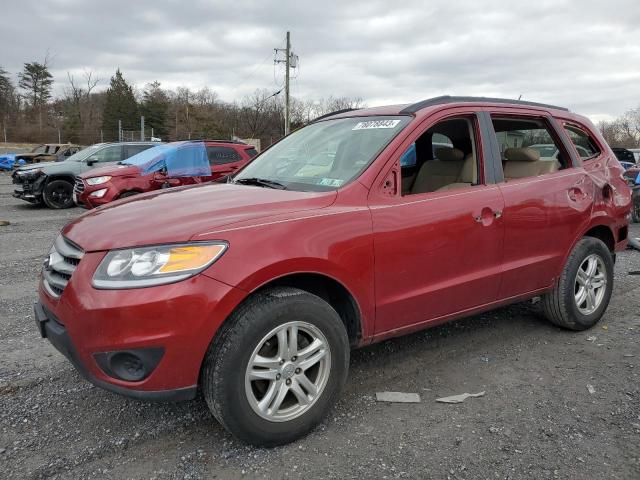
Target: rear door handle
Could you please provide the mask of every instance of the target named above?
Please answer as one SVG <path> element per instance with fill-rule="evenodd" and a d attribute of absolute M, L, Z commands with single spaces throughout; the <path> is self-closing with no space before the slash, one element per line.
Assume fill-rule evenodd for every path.
<path fill-rule="evenodd" d="M 498 219 L 502 216 L 502 211 L 498 210 L 494 211 L 487 207 L 484 207 L 479 215 L 473 217 L 475 221 L 482 224 L 486 226 L 491 225 L 493 218 Z"/>

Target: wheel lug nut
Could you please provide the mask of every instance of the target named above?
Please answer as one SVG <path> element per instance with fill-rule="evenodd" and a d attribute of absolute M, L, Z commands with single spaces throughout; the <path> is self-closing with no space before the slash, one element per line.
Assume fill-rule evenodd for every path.
<path fill-rule="evenodd" d="M 286 385 L 290 385 L 291 384 L 291 380 L 289 379 L 286 380 Z"/>
<path fill-rule="evenodd" d="M 297 356 L 293 356 L 291 359 L 291 361 L 296 361 L 297 360 Z"/>
<path fill-rule="evenodd" d="M 285 363 L 284 359 L 281 359 L 279 362 L 280 365 L 283 365 Z"/>
<path fill-rule="evenodd" d="M 279 380 L 281 378 L 281 374 L 277 374 L 276 376 L 276 380 Z"/>
<path fill-rule="evenodd" d="M 300 368 L 296 368 L 295 373 L 298 374 L 302 371 L 301 370 Z"/>

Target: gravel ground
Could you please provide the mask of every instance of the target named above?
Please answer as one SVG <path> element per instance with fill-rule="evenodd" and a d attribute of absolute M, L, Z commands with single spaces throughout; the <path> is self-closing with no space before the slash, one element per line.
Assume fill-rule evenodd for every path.
<path fill-rule="evenodd" d="M 4 478 L 416 478 L 485 479 L 491 478 L 640 479 L 640 283 L 629 271 L 640 271 L 640 254 L 630 251 L 618 255 L 616 283 L 610 307 L 601 323 L 588 332 L 565 332 L 545 322 L 532 302 L 505 308 L 353 352 L 349 380 L 341 400 L 323 424 L 308 437 L 290 445 L 269 450 L 245 446 L 228 435 L 210 415 L 202 399 L 180 404 L 141 403 L 93 387 L 81 378 L 63 356 L 38 335 L 31 315 L 40 264 L 60 227 L 81 213 L 79 209 L 56 211 L 35 207 L 11 197 L 10 177 L 0 173 L 0 219 L 12 222 L 0 228 L 0 469 Z M 387 404 L 375 402 L 376 391 L 419 392 L 423 402 L 416 404 Z M 455 405 L 435 403 L 437 396 L 486 391 L 486 395 Z"/>

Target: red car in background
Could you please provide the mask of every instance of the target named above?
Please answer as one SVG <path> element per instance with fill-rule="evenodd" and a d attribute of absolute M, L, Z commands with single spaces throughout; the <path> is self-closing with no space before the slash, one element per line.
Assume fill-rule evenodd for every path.
<path fill-rule="evenodd" d="M 217 180 L 234 172 L 250 161 L 258 153 L 252 145 L 234 141 L 216 140 L 214 141 L 183 141 L 159 145 L 111 166 L 92 170 L 76 177 L 74 189 L 74 200 L 77 205 L 90 209 L 126 197 L 163 188 L 195 184 Z M 206 159 L 194 159 L 194 155 L 206 152 Z M 172 168 L 168 170 L 166 159 L 175 157 L 172 163 Z"/>

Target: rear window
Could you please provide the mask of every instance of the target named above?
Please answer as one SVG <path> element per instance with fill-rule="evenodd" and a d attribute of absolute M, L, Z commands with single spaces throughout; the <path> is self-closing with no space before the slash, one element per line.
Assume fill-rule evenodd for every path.
<path fill-rule="evenodd" d="M 241 155 L 234 149 L 229 147 L 215 146 L 207 146 L 206 149 L 210 165 L 218 165 L 237 162 L 237 161 L 241 160 Z"/>
<path fill-rule="evenodd" d="M 601 152 L 595 141 L 590 135 L 583 130 L 573 125 L 565 125 L 565 130 L 571 141 L 574 145 L 579 155 L 583 160 L 595 157 Z"/>

